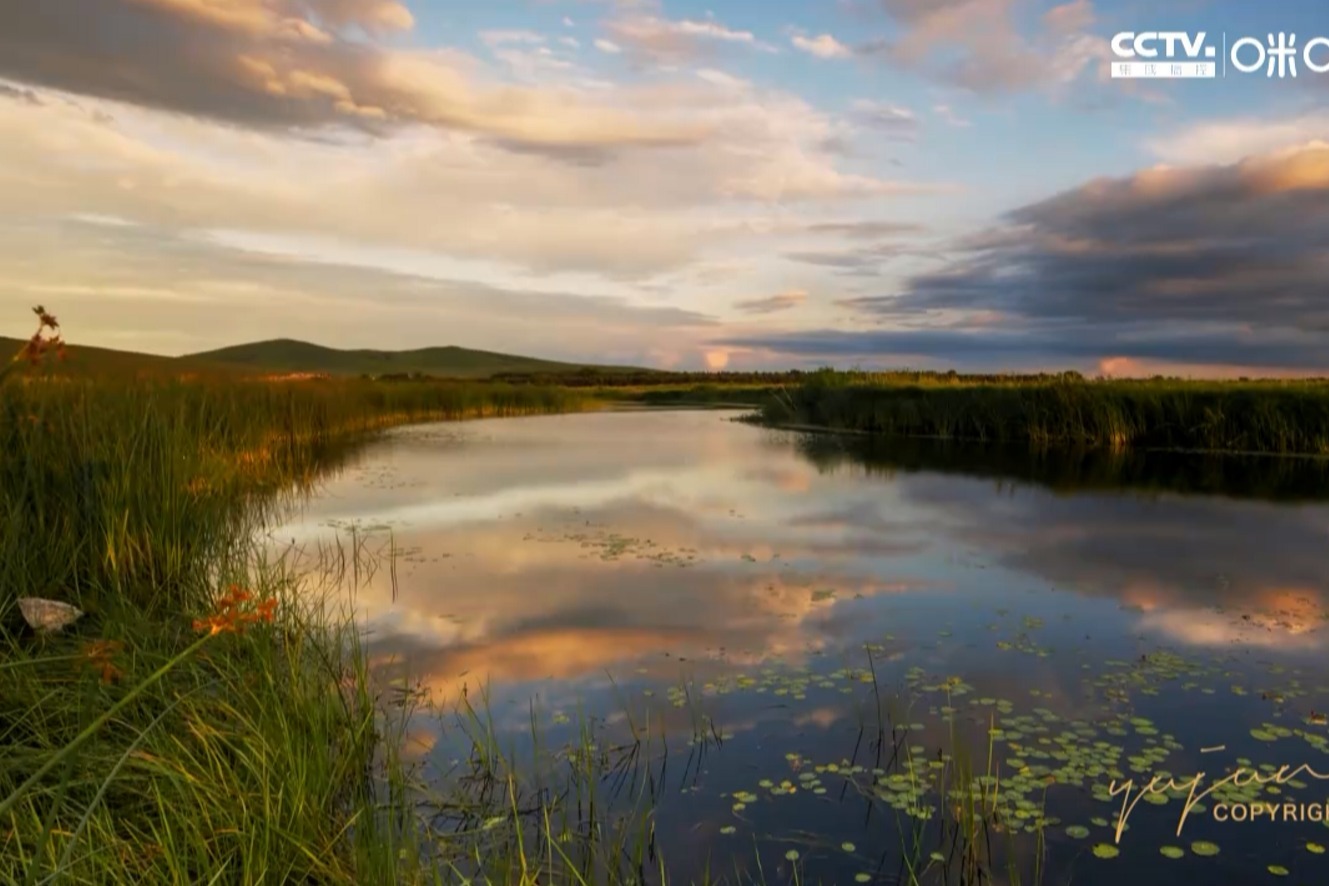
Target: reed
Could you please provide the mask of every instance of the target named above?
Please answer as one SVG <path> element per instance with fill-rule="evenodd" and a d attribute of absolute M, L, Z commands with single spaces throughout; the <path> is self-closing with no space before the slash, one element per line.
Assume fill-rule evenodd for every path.
<path fill-rule="evenodd" d="M 761 407 L 760 420 L 769 425 L 804 426 L 864 433 L 1048 446 L 1128 447 L 1256 453 L 1329 454 L 1329 385 L 1318 382 L 1092 381 L 1078 379 L 1000 383 L 905 385 L 866 381 L 838 373 L 823 373 L 770 399 Z"/>
<path fill-rule="evenodd" d="M 256 558 L 256 530 L 328 470 L 349 459 L 369 433 L 406 422 L 545 413 L 580 408 L 585 399 L 558 389 L 483 384 L 332 382 L 278 383 L 224 379 L 99 380 L 64 376 L 47 360 L 59 350 L 55 319 L 39 309 L 41 329 L 0 373 L 0 797 L 0 882 L 240 882 L 427 882 L 436 875 L 420 864 L 417 821 L 399 801 L 407 775 L 369 673 L 355 622 L 285 563 Z M 86 615 L 60 632 L 33 632 L 19 615 L 18 597 L 45 597 L 80 607 Z"/>

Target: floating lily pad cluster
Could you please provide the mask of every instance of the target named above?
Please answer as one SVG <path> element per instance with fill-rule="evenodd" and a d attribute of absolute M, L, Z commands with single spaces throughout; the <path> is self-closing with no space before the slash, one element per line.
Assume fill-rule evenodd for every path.
<path fill-rule="evenodd" d="M 552 543 L 573 542 L 589 552 L 588 556 L 592 556 L 603 561 L 616 561 L 628 558 L 648 562 L 657 567 L 669 566 L 686 567 L 696 565 L 699 561 L 699 552 L 691 548 L 667 549 L 651 539 L 641 539 L 606 530 L 598 530 L 591 532 L 569 532 L 561 534 L 539 531 L 526 534 L 522 540 Z"/>

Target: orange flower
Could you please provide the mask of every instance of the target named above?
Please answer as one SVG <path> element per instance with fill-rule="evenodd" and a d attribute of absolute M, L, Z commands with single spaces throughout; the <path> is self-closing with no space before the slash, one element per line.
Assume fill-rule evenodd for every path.
<path fill-rule="evenodd" d="M 203 619 L 198 619 L 193 622 L 194 630 L 212 635 L 225 632 L 243 633 L 248 625 L 263 622 L 269 623 L 273 621 L 277 600 L 272 597 L 260 599 L 247 608 L 242 605 L 254 601 L 253 593 L 234 584 L 229 586 L 228 591 L 218 599 L 215 612 Z"/>

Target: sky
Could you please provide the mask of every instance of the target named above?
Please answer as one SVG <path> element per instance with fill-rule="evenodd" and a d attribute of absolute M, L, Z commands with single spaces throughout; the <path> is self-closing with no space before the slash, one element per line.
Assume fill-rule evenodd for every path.
<path fill-rule="evenodd" d="M 885 368 L 1078 371 L 1102 375 L 1324 375 L 1329 361 L 1329 72 L 1280 77 L 1230 67 L 1228 47 L 1244 36 L 1329 36 L 1329 7 L 1319 0 L 1120 0 L 232 0 L 0 0 L 0 334 L 26 336 L 34 303 L 59 315 L 70 342 L 175 355 L 280 336 L 340 347 L 403 349 L 449 344 L 557 359 L 682 369 Z M 1111 79 L 1112 35 L 1124 31 L 1206 31 L 1223 75 L 1207 80 Z M 1324 45 L 1309 60 L 1329 63 Z"/>

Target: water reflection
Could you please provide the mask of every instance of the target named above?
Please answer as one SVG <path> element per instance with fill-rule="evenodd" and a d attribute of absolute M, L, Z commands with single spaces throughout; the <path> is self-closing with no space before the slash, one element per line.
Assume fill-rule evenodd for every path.
<path fill-rule="evenodd" d="M 533 696 L 559 725 L 580 708 L 613 727 L 646 707 L 680 737 L 696 736 L 699 713 L 726 740 L 723 755 L 689 773 L 685 796 L 659 808 L 656 825 L 699 854 L 724 855 L 729 828 L 769 839 L 777 868 L 791 845 L 825 883 L 897 877 L 900 861 L 879 845 L 875 862 L 835 847 L 893 840 L 884 821 L 832 800 L 826 766 L 865 767 L 868 810 L 900 798 L 871 775 L 903 765 L 893 738 L 899 726 L 920 727 L 929 755 L 967 729 L 983 744 L 996 716 L 1037 735 L 1041 707 L 1080 738 L 1059 753 L 1094 777 L 1094 741 L 1154 763 L 1161 746 L 1178 774 L 1205 764 L 1193 752 L 1204 742 L 1248 746 L 1250 729 L 1272 720 L 1302 728 L 1322 706 L 1329 508 L 1312 501 L 1325 481 L 1321 463 L 1085 454 L 1036 456 L 905 443 L 886 446 L 828 438 L 796 439 L 731 421 L 725 413 L 669 411 L 512 419 L 399 430 L 374 445 L 273 539 L 298 544 L 349 531 L 392 542 L 399 552 L 395 571 L 377 571 L 356 596 L 378 667 L 418 679 L 437 702 L 489 687 L 498 726 L 518 735 L 528 727 Z M 1112 863 L 1081 858 L 1105 831 L 1083 846 L 1065 835 L 1053 841 L 1054 868 L 1086 882 L 1118 882 L 1124 871 L 1146 882 L 1169 882 L 1182 867 L 1154 872 L 1158 841 L 1145 841 Z M 1289 825 L 1275 836 L 1253 829 L 1223 835 L 1242 846 L 1224 855 L 1223 877 L 1262 871 L 1271 848 L 1305 839 Z M 1064 824 L 1113 814 L 1090 806 L 1088 780 L 1056 810 Z M 420 752 L 444 756 L 457 750 L 424 724 L 411 737 Z M 764 787 L 760 802 L 734 802 L 766 781 L 805 786 L 797 804 Z M 1040 748 L 1011 746 L 1036 773 Z M 1053 755 L 1046 776 L 1076 780 Z M 1294 871 L 1313 870 L 1314 855 L 1302 852 Z M 863 740 L 865 723 L 878 728 L 875 748 Z M 958 701 L 948 678 L 967 690 Z M 1009 852 L 1031 861 L 1022 843 Z"/>

